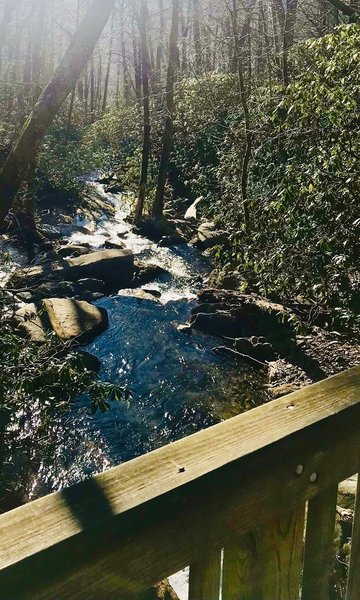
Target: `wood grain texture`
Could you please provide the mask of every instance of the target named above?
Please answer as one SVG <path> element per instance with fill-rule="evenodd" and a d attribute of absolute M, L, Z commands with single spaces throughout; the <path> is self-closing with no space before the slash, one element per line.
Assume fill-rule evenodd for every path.
<path fill-rule="evenodd" d="M 337 495 L 338 486 L 334 485 L 309 501 L 307 519 L 302 595 L 302 600 L 329 600 L 329 580 L 335 557 L 334 541 Z"/>
<path fill-rule="evenodd" d="M 196 563 L 190 566 L 189 587 L 189 600 L 219 600 L 221 568 L 221 549 L 210 551 L 207 555 L 204 552 L 204 557 Z"/>
<path fill-rule="evenodd" d="M 351 549 L 350 564 L 346 596 L 346 600 L 360 600 L 360 476 L 359 474 L 357 488 L 355 509 L 353 527 L 351 541 Z M 360 472 L 360 462 L 358 468 Z"/>
<path fill-rule="evenodd" d="M 360 393 L 360 367 L 347 372 L 275 401 L 104 473 L 81 484 L 26 505 L 0 517 L 0 586 L 6 600 L 72 599 L 75 591 L 77 600 L 133 598 L 133 594 L 145 589 L 184 567 L 203 559 L 209 548 L 222 546 L 232 537 L 261 526 L 356 472 L 359 453 Z M 312 472 L 319 474 L 315 482 L 309 481 Z M 296 473 L 299 464 L 304 466 L 301 476 Z"/>
<path fill-rule="evenodd" d="M 298 600 L 300 591 L 300 576 L 302 567 L 304 523 L 305 508 L 303 504 L 290 514 L 286 514 L 270 522 L 267 526 L 253 531 L 225 546 L 224 556 L 222 600 Z"/>

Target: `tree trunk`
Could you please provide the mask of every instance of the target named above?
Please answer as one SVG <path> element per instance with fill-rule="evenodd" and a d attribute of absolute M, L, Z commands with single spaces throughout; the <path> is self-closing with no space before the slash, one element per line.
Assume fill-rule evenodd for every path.
<path fill-rule="evenodd" d="M 289 53 L 294 43 L 294 36 L 297 16 L 298 0 L 286 0 L 287 5 L 286 9 L 286 13 L 284 27 L 283 55 L 283 75 L 284 85 L 287 86 L 290 80 L 289 73 L 289 67 L 288 63 L 289 57 Z"/>
<path fill-rule="evenodd" d="M 232 13 L 233 31 L 235 46 L 235 51 L 237 64 L 239 85 L 240 96 L 244 114 L 244 119 L 245 125 L 244 129 L 245 137 L 245 150 L 242 163 L 241 182 L 242 203 L 246 230 L 249 231 L 250 225 L 250 219 L 248 197 L 248 173 L 252 150 L 252 144 L 253 134 L 251 129 L 250 114 L 248 103 L 248 93 L 245 82 L 243 64 L 242 52 L 248 38 L 250 30 L 250 25 L 252 13 L 255 7 L 257 0 L 251 0 L 246 10 L 245 21 L 240 36 L 238 29 L 238 19 L 237 0 L 232 0 Z"/>
<path fill-rule="evenodd" d="M 174 86 L 176 73 L 176 69 L 178 62 L 178 45 L 179 14 L 180 4 L 179 0 L 173 0 L 172 5 L 172 20 L 170 36 L 169 58 L 167 75 L 166 98 L 166 114 L 163 138 L 163 144 L 161 157 L 155 198 L 152 209 L 152 216 L 158 217 L 163 215 L 165 186 L 168 174 L 168 168 L 172 148 L 173 136 L 174 97 Z"/>
<path fill-rule="evenodd" d="M 74 87 L 82 71 L 92 54 L 101 33 L 107 22 L 116 0 L 94 0 L 73 38 L 70 45 L 52 78 L 33 109 L 12 149 L 0 174 L 0 224 L 4 222 L 6 216 L 13 203 L 22 181 L 26 178 L 31 162 L 37 154 L 45 135 L 56 116 L 61 106 Z"/>
<path fill-rule="evenodd" d="M 146 3 L 146 0 L 142 0 L 141 6 L 140 25 L 141 47 L 142 77 L 143 113 L 143 138 L 142 161 L 141 173 L 140 177 L 138 199 L 133 223 L 137 223 L 142 217 L 147 187 L 148 171 L 151 143 L 150 105 L 149 90 L 149 60 L 147 34 L 148 11 Z"/>
<path fill-rule="evenodd" d="M 193 0 L 193 34 L 194 40 L 195 62 L 195 73 L 198 77 L 202 72 L 202 61 L 201 38 L 200 30 L 199 7 L 199 0 Z"/>
<path fill-rule="evenodd" d="M 102 106 L 102 114 L 104 114 L 106 110 L 107 104 L 109 85 L 111 68 L 112 60 L 113 40 L 114 34 L 114 14 L 111 23 L 111 32 L 109 46 L 109 52 L 106 71 L 104 87 L 104 92 Z"/>

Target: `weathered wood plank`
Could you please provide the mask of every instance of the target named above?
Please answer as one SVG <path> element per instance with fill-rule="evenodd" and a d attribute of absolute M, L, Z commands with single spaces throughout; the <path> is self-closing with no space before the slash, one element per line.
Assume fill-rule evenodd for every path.
<path fill-rule="evenodd" d="M 334 541 L 337 495 L 337 485 L 334 485 L 309 501 L 308 508 L 304 562 L 303 582 L 302 593 L 302 600 L 328 600 L 329 596 L 329 581 L 331 570 L 335 560 Z"/>
<path fill-rule="evenodd" d="M 359 399 L 360 367 L 300 391 L 137 459 L 63 492 L 49 496 L 0 517 L 0 588 L 7 600 L 73 598 L 75 589 L 77 600 L 133 598 L 133 593 L 145 589 L 187 565 L 201 560 L 208 548 L 224 545 L 230 537 L 251 531 L 255 521 L 259 526 L 293 508 L 356 471 L 360 440 L 359 436 L 360 408 Z M 309 481 L 312 472 L 319 474 L 315 482 Z M 299 476 L 299 464 L 304 468 Z"/>
<path fill-rule="evenodd" d="M 192 565 L 190 566 L 189 587 L 189 600 L 219 600 L 221 568 L 221 549 L 211 551 L 200 560 Z"/>
<path fill-rule="evenodd" d="M 359 471 L 357 488 L 355 509 L 353 527 L 351 541 L 351 547 L 350 564 L 347 587 L 346 600 L 360 600 L 360 463 L 357 471 Z"/>
<path fill-rule="evenodd" d="M 302 567 L 303 549 L 304 519 L 305 509 L 303 504 L 290 514 L 286 514 L 272 521 L 269 525 L 251 532 L 225 546 L 224 553 L 222 600 L 298 600 L 300 591 L 300 576 Z"/>

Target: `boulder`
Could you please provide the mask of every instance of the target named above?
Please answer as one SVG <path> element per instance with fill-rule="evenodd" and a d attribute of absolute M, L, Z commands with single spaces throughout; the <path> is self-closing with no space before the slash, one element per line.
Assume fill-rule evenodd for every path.
<path fill-rule="evenodd" d="M 113 182 L 115 183 L 111 183 L 105 186 L 104 190 L 106 193 L 110 193 L 114 194 L 118 193 L 122 193 L 124 190 L 123 186 L 119 183 L 117 182 Z"/>
<path fill-rule="evenodd" d="M 87 245 L 69 245 L 63 246 L 58 250 L 58 254 L 62 257 L 66 258 L 71 257 L 77 257 L 88 254 L 91 252 L 89 245 L 85 244 Z"/>
<path fill-rule="evenodd" d="M 64 341 L 76 341 L 80 343 L 88 343 L 105 330 L 108 326 L 107 310 L 95 306 L 87 302 L 70 299 L 51 298 L 43 300 L 43 306 L 47 314 L 51 327 L 59 338 Z"/>
<path fill-rule="evenodd" d="M 135 232 L 155 242 L 159 242 L 163 237 L 168 236 L 174 235 L 176 233 L 174 225 L 172 224 L 164 218 L 158 218 L 148 217 L 143 219 L 137 224 L 135 228 Z"/>
<path fill-rule="evenodd" d="M 115 242 L 108 240 L 106 240 L 103 246 L 106 249 L 123 249 L 126 247 L 124 243 L 120 242 Z"/>
<path fill-rule="evenodd" d="M 109 184 L 114 181 L 116 181 L 116 176 L 113 171 L 108 173 L 100 175 L 96 181 L 98 183 L 105 185 Z"/>
<path fill-rule="evenodd" d="M 50 282 L 45 282 L 36 287 L 32 295 L 32 300 L 37 302 L 45 298 L 56 297 L 64 298 L 65 297 L 72 297 L 78 294 L 76 290 L 74 283 L 68 281 L 64 281 L 54 282 L 48 281 Z"/>
<path fill-rule="evenodd" d="M 83 350 L 78 350 L 77 355 L 79 360 L 79 364 L 86 369 L 95 373 L 99 373 L 101 366 L 101 362 L 99 358 L 88 352 Z"/>
<path fill-rule="evenodd" d="M 296 322 L 296 316 L 290 309 L 254 294 L 247 294 L 225 290 L 211 289 L 204 289 L 198 295 L 198 305 L 192 311 L 191 323 L 193 327 L 214 335 L 235 338 L 239 338 L 264 335 L 272 343 L 280 339 L 284 343 L 294 335 L 292 324 Z"/>
<path fill-rule="evenodd" d="M 146 284 L 163 275 L 167 274 L 171 276 L 167 271 L 160 266 L 155 264 L 149 263 L 143 263 L 140 261 L 135 261 L 135 276 L 133 282 L 133 287 L 138 287 Z"/>
<path fill-rule="evenodd" d="M 75 289 L 77 293 L 81 293 L 83 291 L 89 291 L 98 293 L 99 292 L 103 292 L 105 288 L 105 284 L 103 280 L 92 278 L 85 278 L 77 281 L 75 285 Z"/>
<path fill-rule="evenodd" d="M 182 236 L 178 234 L 171 234 L 173 235 L 164 236 L 160 241 L 158 244 L 159 247 L 172 247 L 186 244 L 187 243 L 186 239 Z"/>
<path fill-rule="evenodd" d="M 218 245 L 222 245 L 226 243 L 228 236 L 226 232 L 217 229 L 215 224 L 212 222 L 206 222 L 201 225 L 198 229 L 197 235 L 191 240 L 191 244 L 197 248 L 201 250 L 206 250 Z"/>
<path fill-rule="evenodd" d="M 66 277 L 72 281 L 87 278 L 103 280 L 107 289 L 112 290 L 128 287 L 130 286 L 134 275 L 134 256 L 131 250 L 122 249 L 120 250 L 107 250 L 99 251 L 86 255 L 68 260 L 68 268 L 66 268 Z"/>
<path fill-rule="evenodd" d="M 193 328 L 212 335 L 220 337 L 230 337 L 232 338 L 246 336 L 246 330 L 245 323 L 237 317 L 232 315 L 229 311 L 218 310 L 218 311 L 212 313 L 202 312 L 192 315 L 190 322 Z"/>

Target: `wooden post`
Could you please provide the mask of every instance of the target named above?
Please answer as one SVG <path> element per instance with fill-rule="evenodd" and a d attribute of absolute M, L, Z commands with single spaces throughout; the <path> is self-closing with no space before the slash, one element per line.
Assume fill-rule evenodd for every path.
<path fill-rule="evenodd" d="M 358 474 L 358 480 L 355 509 L 351 543 L 351 549 L 350 564 L 346 596 L 346 600 L 360 600 L 360 526 L 360 474 Z"/>
<path fill-rule="evenodd" d="M 295 600 L 299 598 L 300 586 L 300 576 L 302 564 L 304 523 L 304 505 L 302 505 L 292 513 L 276 519 L 266 527 L 254 531 L 240 538 L 230 546 L 225 547 L 224 555 L 222 600 Z"/>
<path fill-rule="evenodd" d="M 207 556 L 190 567 L 189 588 L 189 600 L 219 600 L 221 569 L 221 551 L 219 549 L 213 551 Z"/>
<path fill-rule="evenodd" d="M 309 501 L 306 532 L 305 553 L 303 579 L 302 600 L 328 600 L 329 594 L 329 579 L 334 559 L 334 537 L 336 510 L 337 494 L 338 486 L 336 485 L 328 489 Z"/>

